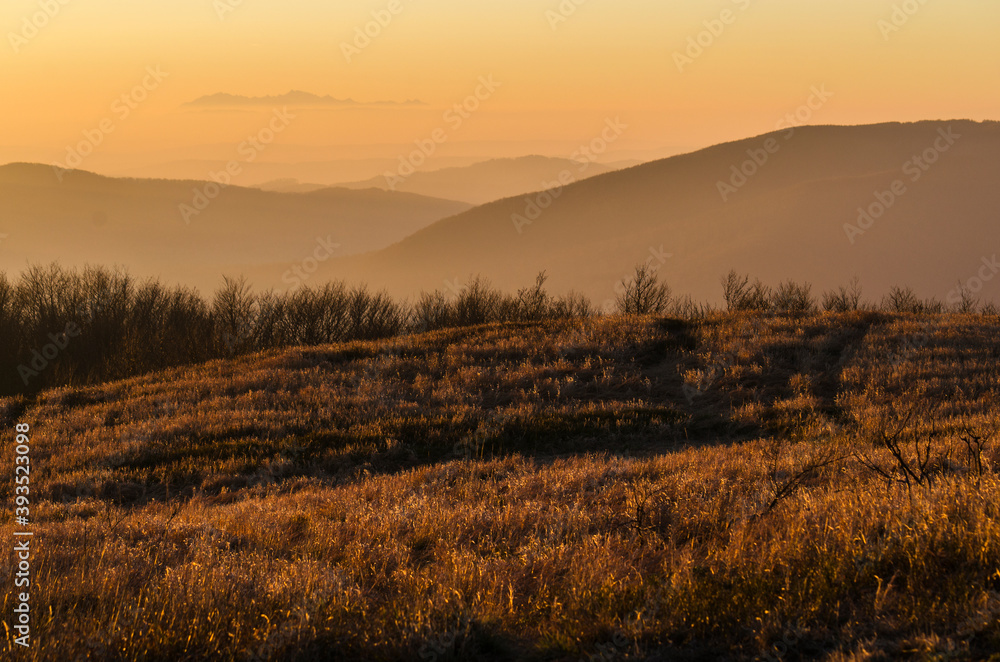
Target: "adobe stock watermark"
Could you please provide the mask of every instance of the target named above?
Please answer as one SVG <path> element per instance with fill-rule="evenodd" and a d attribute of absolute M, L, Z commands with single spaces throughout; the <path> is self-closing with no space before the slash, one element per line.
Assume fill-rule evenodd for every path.
<path fill-rule="evenodd" d="M 68 322 L 61 333 L 49 333 L 48 337 L 51 342 L 31 351 L 32 359 L 28 364 L 20 364 L 17 368 L 17 372 L 26 387 L 32 378 L 37 377 L 58 357 L 60 353 L 68 347 L 72 338 L 80 336 L 82 332 L 80 326 L 73 322 Z"/>
<path fill-rule="evenodd" d="M 14 539 L 13 549 L 16 555 L 16 574 L 11 570 L 14 581 L 14 587 L 22 590 L 16 592 L 12 590 L 9 595 L 15 604 L 13 611 L 14 617 L 13 628 L 18 635 L 14 639 L 15 645 L 30 649 L 32 604 L 31 595 L 32 577 L 31 566 L 32 552 L 31 543 L 34 532 L 31 526 L 30 478 L 31 474 L 31 449 L 30 426 L 26 423 L 17 423 L 15 427 L 16 435 L 14 439 L 13 449 L 16 454 L 15 465 L 15 478 L 14 517 L 17 527 L 13 532 Z"/>
<path fill-rule="evenodd" d="M 739 12 L 729 8 L 723 9 L 717 17 L 703 21 L 704 30 L 688 37 L 686 47 L 681 51 L 674 51 L 673 59 L 678 71 L 682 73 L 716 43 L 728 27 L 736 23 L 741 12 L 745 12 L 752 4 L 752 0 L 730 0 L 738 8 Z"/>
<path fill-rule="evenodd" d="M 855 224 L 845 223 L 843 227 L 848 240 L 853 245 L 859 236 L 863 235 L 871 229 L 877 220 L 884 216 L 908 191 L 906 179 L 912 184 L 917 182 L 936 164 L 943 154 L 950 150 L 962 136 L 949 127 L 938 130 L 938 136 L 933 143 L 919 155 L 915 155 L 902 165 L 902 173 L 905 177 L 894 180 L 887 189 L 874 191 L 875 200 L 866 206 L 857 208 L 859 215 Z"/>
<path fill-rule="evenodd" d="M 66 148 L 66 157 L 62 163 L 52 164 L 57 180 L 61 183 L 67 170 L 76 169 L 104 142 L 107 136 L 116 130 L 118 122 L 124 121 L 148 98 L 150 93 L 157 89 L 170 74 L 161 70 L 161 65 L 145 67 L 146 74 L 140 82 L 113 102 L 109 109 L 114 116 L 106 116 L 95 127 L 82 131 L 83 140 Z"/>
<path fill-rule="evenodd" d="M 228 14 L 234 12 L 238 8 L 242 6 L 244 0 L 213 0 L 213 7 L 220 21 L 224 21 Z"/>
<path fill-rule="evenodd" d="M 40 0 L 37 4 L 40 9 L 30 15 L 23 17 L 20 32 L 8 32 L 8 39 L 14 53 L 17 54 L 47 26 L 62 10 L 72 0 Z"/>
<path fill-rule="evenodd" d="M 79 304 L 74 311 L 83 326 L 74 322 L 68 322 L 61 332 L 46 334 L 50 342 L 39 348 L 31 349 L 32 359 L 28 364 L 20 364 L 16 369 L 26 387 L 32 378 L 40 376 L 61 353 L 67 349 L 70 344 L 71 339 L 82 335 L 84 327 L 91 324 L 99 313 L 103 311 L 109 303 L 106 293 L 101 293 Z"/>
<path fill-rule="evenodd" d="M 626 633 L 641 631 L 646 623 L 654 623 L 663 605 L 669 603 L 669 598 L 662 589 L 657 589 L 648 596 L 640 608 L 632 612 L 615 631 L 610 640 L 594 647 L 595 652 L 585 658 L 581 658 L 579 662 L 609 662 L 620 655 L 624 656 L 628 653 L 627 649 L 632 645 L 634 639 Z M 672 643 L 668 642 L 667 647 L 672 647 Z M 661 657 L 653 659 L 665 659 Z"/>
<path fill-rule="evenodd" d="M 577 353 L 582 351 L 595 340 L 595 333 L 591 322 L 585 319 L 580 328 L 574 330 L 565 340 L 560 343 L 559 356 L 563 359 L 568 359 Z"/>
<path fill-rule="evenodd" d="M 876 24 L 885 41 L 889 41 L 891 35 L 902 30 L 917 13 L 926 5 L 929 0 L 904 0 L 902 3 L 893 5 L 893 9 L 888 19 L 884 18 L 880 19 Z"/>
<path fill-rule="evenodd" d="M 281 281 L 290 286 L 287 291 L 295 291 L 314 275 L 321 265 L 335 255 L 340 248 L 342 244 L 333 242 L 328 234 L 327 238 L 321 237 L 316 237 L 316 245 L 312 253 L 283 273 Z"/>
<path fill-rule="evenodd" d="M 178 206 L 180 214 L 186 225 L 190 225 L 191 219 L 199 215 L 208 208 L 212 201 L 243 172 L 243 163 L 251 163 L 274 142 L 277 136 L 285 130 L 296 116 L 288 111 L 286 106 L 280 110 L 274 109 L 268 124 L 239 144 L 236 149 L 242 160 L 230 160 L 223 170 L 208 173 L 210 181 L 193 189 L 193 196 L 190 204 L 182 203 Z"/>
<path fill-rule="evenodd" d="M 557 30 L 560 25 L 566 22 L 575 14 L 579 7 L 585 4 L 589 0 L 562 0 L 555 9 L 548 9 L 545 13 L 545 17 L 553 31 Z"/>
<path fill-rule="evenodd" d="M 744 351 L 752 351 L 754 342 L 765 330 L 763 324 L 756 316 L 748 321 L 743 321 L 737 333 L 735 345 L 724 352 L 713 356 L 703 369 L 691 371 L 685 375 L 682 390 L 689 406 L 693 405 L 696 399 L 700 398 L 714 386 L 716 382 L 738 363 L 740 353 Z"/>
<path fill-rule="evenodd" d="M 268 632 L 263 642 L 254 650 L 247 650 L 247 659 L 251 662 L 265 662 L 286 657 L 291 654 L 286 648 L 292 644 L 301 636 L 301 632 L 315 619 L 318 611 L 342 591 L 331 588 L 321 588 L 304 597 L 303 602 L 288 612 L 288 620 L 276 628 Z"/>
<path fill-rule="evenodd" d="M 662 244 L 658 247 L 650 246 L 647 252 L 647 256 L 642 265 L 648 268 L 655 274 L 673 257 L 673 253 L 667 253 L 664 249 Z M 630 273 L 617 280 L 613 288 L 616 296 L 620 296 L 624 294 L 626 290 L 626 284 L 632 278 L 632 274 Z M 600 310 L 607 315 L 613 314 L 616 306 L 616 302 L 614 298 L 607 298 L 601 305 Z"/>
<path fill-rule="evenodd" d="M 919 332 L 906 334 L 902 336 L 897 347 L 886 352 L 882 357 L 885 364 L 894 367 L 899 367 L 915 356 L 921 350 L 928 346 L 936 334 L 944 328 L 943 320 L 937 319 L 933 321 L 926 321 L 921 323 Z"/>
<path fill-rule="evenodd" d="M 471 461 L 482 458 L 488 443 L 495 442 L 504 435 L 507 418 L 505 414 L 495 412 L 488 415 L 478 423 L 476 430 L 465 436 L 454 444 L 452 451 L 453 457 Z"/>
<path fill-rule="evenodd" d="M 950 305 L 955 306 L 962 302 L 964 294 L 976 295 L 984 289 L 985 285 L 993 280 L 1000 271 L 1000 262 L 995 254 L 990 258 L 984 256 L 981 260 L 981 265 L 974 276 L 971 277 L 949 292 L 946 297 L 946 302 Z"/>
<path fill-rule="evenodd" d="M 371 11 L 372 20 L 355 28 L 353 40 L 349 42 L 345 41 L 340 44 L 341 50 L 348 64 L 352 62 L 353 58 L 361 54 L 363 50 L 370 46 L 374 39 L 378 38 L 383 32 L 404 9 L 403 0 L 389 0 L 385 8 Z"/>
<path fill-rule="evenodd" d="M 443 283 L 445 287 L 446 296 L 446 300 L 451 301 L 458 299 L 460 297 L 467 286 L 467 284 L 463 284 L 459 276 L 452 279 L 444 279 Z"/>
<path fill-rule="evenodd" d="M 395 171 L 387 171 L 383 173 L 386 184 L 390 190 L 394 191 L 420 168 L 437 151 L 438 147 L 449 139 L 448 130 L 444 127 L 438 127 L 432 131 L 428 137 L 413 141 L 417 148 L 407 155 L 398 157 L 399 164 Z M 464 123 L 480 108 L 482 103 L 490 99 L 502 83 L 495 81 L 492 74 L 485 76 L 480 76 L 474 92 L 445 112 L 441 118 L 452 132 L 460 130 Z"/>
<path fill-rule="evenodd" d="M 783 143 L 773 136 L 765 139 L 759 148 L 751 148 L 745 151 L 749 158 L 739 165 L 733 165 L 730 169 L 731 174 L 728 181 L 718 180 L 717 189 L 725 203 L 743 187 L 768 163 L 772 156 L 779 152 Z M 834 94 L 826 89 L 826 84 L 811 87 L 811 94 L 805 103 L 794 111 L 787 114 L 775 124 L 777 130 L 788 128 L 781 136 L 786 143 L 794 137 L 796 128 L 811 121 L 815 112 L 821 109 Z"/>
<path fill-rule="evenodd" d="M 605 153 L 610 145 L 617 141 L 629 127 L 618 118 L 605 120 L 605 126 L 599 135 L 586 144 L 581 145 L 569 158 L 577 163 L 576 174 L 569 168 L 561 170 L 554 182 L 541 181 L 542 191 L 525 197 L 526 204 L 523 214 L 511 214 L 512 223 L 518 234 L 523 234 L 525 226 L 533 224 L 562 194 L 564 187 L 577 181 L 601 155 Z"/>

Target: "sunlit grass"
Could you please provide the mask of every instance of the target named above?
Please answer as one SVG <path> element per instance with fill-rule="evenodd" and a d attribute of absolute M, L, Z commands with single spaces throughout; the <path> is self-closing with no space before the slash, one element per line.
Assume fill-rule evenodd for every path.
<path fill-rule="evenodd" d="M 35 530 L 34 644 L 26 659 L 224 660 L 295 659 L 575 660 L 600 653 L 622 659 L 749 659 L 768 650 L 781 659 L 985 659 L 1000 646 L 1000 486 L 990 445 L 982 476 L 966 462 L 963 429 L 996 427 L 1000 343 L 991 317 L 852 314 L 793 317 L 714 315 L 700 322 L 664 322 L 650 318 L 606 318 L 446 330 L 388 340 L 275 351 L 91 387 L 45 391 L 32 401 L 0 400 L 0 415 L 31 423 Z M 888 483 L 857 460 L 857 453 L 891 471 L 892 457 L 872 443 L 893 409 L 913 408 L 904 434 L 931 442 L 939 464 L 931 482 L 910 489 Z M 767 509 L 778 488 L 801 474 L 801 485 Z M 835 460 L 803 475 L 811 460 L 830 450 Z M 11 512 L 4 512 L 0 532 L 10 540 Z M 12 465 L 12 450 L 3 447 L 4 467 Z M 0 492 L 9 502 L 12 483 L 4 481 Z"/>

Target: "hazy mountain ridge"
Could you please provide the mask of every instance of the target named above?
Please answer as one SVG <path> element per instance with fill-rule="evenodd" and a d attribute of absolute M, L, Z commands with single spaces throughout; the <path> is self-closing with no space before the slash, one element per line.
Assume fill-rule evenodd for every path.
<path fill-rule="evenodd" d="M 231 186 L 186 226 L 177 205 L 192 203 L 192 190 L 205 184 L 191 181 L 113 179 L 73 170 L 59 184 L 57 171 L 47 166 L 11 165 L 0 169 L 0 231 L 11 235 L 0 248 L 0 268 L 15 271 L 30 263 L 59 259 L 73 265 L 84 253 L 90 263 L 119 264 L 172 281 L 214 289 L 220 273 L 244 273 L 260 288 L 282 287 L 282 273 L 314 252 L 319 236 L 341 245 L 335 259 L 325 259 L 312 282 L 339 279 L 365 282 L 404 298 L 428 290 L 460 288 L 474 274 L 483 274 L 507 292 L 532 283 L 536 272 L 546 270 L 555 293 L 577 290 L 601 305 L 637 263 L 650 263 L 678 294 L 690 294 L 697 300 L 720 301 L 719 277 L 732 269 L 753 273 L 773 285 L 788 278 L 811 282 L 817 291 L 834 288 L 859 275 L 869 298 L 877 299 L 895 284 L 912 285 L 922 297 L 947 298 L 959 281 L 976 284 L 984 300 L 1000 300 L 995 272 L 980 273 L 981 261 L 993 257 L 1000 198 L 1000 122 L 955 121 L 859 126 L 812 126 L 776 132 L 578 180 L 570 170 L 562 188 L 507 197 L 477 207 L 408 193 L 326 187 L 308 193 L 280 193 Z M 902 187 L 882 216 L 867 222 L 858 209 L 876 209 L 896 185 Z M 947 146 L 925 170 L 915 165 L 914 157 L 936 147 Z M 30 218 L 29 231 L 19 231 L 18 224 Z M 598 171 L 593 163 L 580 176 Z M 482 165 L 494 169 L 503 159 Z M 751 175 L 733 174 L 742 166 Z"/>
<path fill-rule="evenodd" d="M 771 133 L 601 175 L 565 186 L 544 210 L 545 195 L 529 194 L 496 201 L 434 224 L 381 251 L 344 260 L 338 267 L 338 276 L 366 281 L 399 294 L 442 287 L 442 283 L 481 272 L 504 290 L 526 285 L 537 271 L 546 269 L 557 292 L 575 288 L 599 301 L 611 295 L 616 282 L 653 253 L 672 255 L 657 266 L 676 291 L 704 300 L 720 300 L 719 276 L 734 268 L 754 273 L 773 283 L 790 278 L 812 282 L 817 289 L 832 288 L 858 274 L 873 297 L 895 284 L 910 284 L 923 295 L 944 298 L 957 280 L 974 277 L 985 251 L 992 255 L 1000 193 L 994 182 L 1000 171 L 1000 122 L 949 121 L 848 127 L 812 126 Z M 875 193 L 889 190 L 895 180 L 902 180 L 907 191 L 861 235 L 850 236 L 844 227 L 858 223 L 859 211 L 878 202 Z M 914 157 L 933 147 L 949 128 L 959 137 L 914 183 L 903 170 Z M 732 170 L 751 159 L 748 149 L 758 154 L 770 140 L 777 148 L 740 188 L 731 184 Z M 723 198 L 721 181 L 736 189 Z M 983 295 L 999 299 L 984 286 Z"/>
<path fill-rule="evenodd" d="M 574 181 L 613 171 L 616 166 L 587 161 L 531 155 L 517 158 L 494 159 L 463 167 L 451 167 L 428 171 L 418 171 L 407 177 L 399 177 L 395 170 L 389 170 L 386 174 L 361 181 L 341 183 L 337 185 L 356 189 L 371 188 L 395 190 L 480 204 L 543 188 L 546 183 L 557 183 L 561 175 L 569 174 Z"/>
<path fill-rule="evenodd" d="M 280 160 L 267 160 L 259 159 L 251 163 L 245 163 L 237 184 L 249 187 L 262 187 L 277 180 L 296 180 L 305 184 L 316 183 L 315 188 L 338 185 L 338 182 L 352 181 L 364 176 L 371 176 L 396 166 L 397 162 L 389 158 L 337 158 L 324 156 L 330 151 L 318 147 L 315 153 L 303 154 L 301 150 L 285 156 Z M 223 151 L 218 157 L 203 158 L 174 159 L 152 164 L 115 169 L 107 174 L 117 177 L 187 180 L 204 178 L 207 173 L 217 170 L 220 162 L 228 158 Z M 479 159 L 467 157 L 441 157 L 436 161 L 444 167 L 463 167 L 475 163 Z"/>
<path fill-rule="evenodd" d="M 82 264 L 122 264 L 140 276 L 158 275 L 165 280 L 215 290 L 222 272 L 237 274 L 266 263 L 273 272 L 271 280 L 276 285 L 285 270 L 317 253 L 319 240 L 337 245 L 336 256 L 379 248 L 441 218 L 469 208 L 469 204 L 402 193 L 329 189 L 303 194 L 279 193 L 235 186 L 226 187 L 210 200 L 204 193 L 215 191 L 209 183 L 196 181 L 115 179 L 81 171 L 59 171 L 44 165 L 14 164 L 0 167 L 0 231 L 9 235 L 0 249 L 0 270 L 15 272 L 29 264 L 58 261 L 67 266 Z M 186 224 L 181 204 L 196 212 Z M 198 193 L 207 205 L 199 211 Z"/>

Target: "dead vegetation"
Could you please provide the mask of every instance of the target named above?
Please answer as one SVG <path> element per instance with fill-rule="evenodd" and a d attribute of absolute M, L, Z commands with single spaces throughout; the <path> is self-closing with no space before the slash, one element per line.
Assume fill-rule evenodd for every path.
<path fill-rule="evenodd" d="M 1000 481 L 995 475 L 999 344 L 990 319 L 960 314 L 926 316 L 857 311 L 840 314 L 709 313 L 692 320 L 629 316 L 494 323 L 391 338 L 274 350 L 90 386 L 45 390 L 36 397 L 0 400 L 3 416 L 31 424 L 37 577 L 35 643 L 25 659 L 160 660 L 413 660 L 576 660 L 581 658 L 750 660 L 766 653 L 784 660 L 985 659 L 1000 647 Z M 14 524 L 8 511 L 0 522 L 0 534 L 9 536 Z M 9 469 L 14 455 L 6 445 L 0 457 Z"/>

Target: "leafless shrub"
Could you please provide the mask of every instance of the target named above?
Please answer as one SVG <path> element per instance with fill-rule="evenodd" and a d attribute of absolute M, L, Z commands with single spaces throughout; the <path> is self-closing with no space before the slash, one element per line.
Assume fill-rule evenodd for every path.
<path fill-rule="evenodd" d="M 584 318 L 593 316 L 595 312 L 590 300 L 582 294 L 571 292 L 567 294 L 559 297 L 551 303 L 551 317 L 558 319 L 565 319 Z"/>
<path fill-rule="evenodd" d="M 299 289 L 285 297 L 284 301 L 283 338 L 291 344 L 299 344 L 310 345 L 347 339 L 351 328 L 350 293 L 342 283 L 331 283 L 318 290 L 307 287 Z"/>
<path fill-rule="evenodd" d="M 944 306 L 941 302 L 934 299 L 924 300 L 919 299 L 913 290 L 909 287 L 903 288 L 895 285 L 882 300 L 882 309 L 888 312 L 918 314 L 938 314 L 944 312 Z"/>
<path fill-rule="evenodd" d="M 449 326 L 452 316 L 452 309 L 443 293 L 439 291 L 422 293 L 414 305 L 411 317 L 411 328 L 419 332 L 440 329 Z"/>
<path fill-rule="evenodd" d="M 871 417 L 862 429 L 869 444 L 880 450 L 887 451 L 891 461 L 885 462 L 862 449 L 855 450 L 853 454 L 859 463 L 890 484 L 903 484 L 911 494 L 914 487 L 931 487 L 935 479 L 948 464 L 951 452 L 936 448 L 934 441 L 936 434 L 932 431 L 918 432 L 918 413 L 933 414 L 932 398 L 928 398 L 921 388 L 915 388 L 899 397 L 875 405 Z M 870 387 L 865 392 L 875 401 L 881 399 L 876 390 Z"/>
<path fill-rule="evenodd" d="M 654 270 L 649 265 L 640 265 L 635 268 L 634 276 L 629 280 L 623 283 L 623 288 L 616 298 L 617 309 L 619 313 L 629 315 L 663 314 L 667 309 L 670 303 L 671 293 L 669 286 L 664 283 L 660 283 Z"/>
<path fill-rule="evenodd" d="M 452 323 L 461 326 L 477 325 L 498 320 L 503 300 L 501 293 L 490 286 L 489 281 L 481 277 L 476 277 L 467 285 L 463 288 L 453 306 L 454 316 Z"/>
<path fill-rule="evenodd" d="M 958 404 L 958 409 L 961 416 L 959 439 L 964 445 L 966 466 L 969 471 L 976 479 L 977 485 L 981 484 L 984 474 L 990 470 L 989 460 L 984 456 L 1000 432 L 1000 421 L 978 418 L 973 411 L 973 403 L 979 400 L 984 394 L 986 402 L 995 402 L 995 393 L 977 393 L 975 387 L 970 394 L 961 388 L 957 388 L 953 400 Z"/>
<path fill-rule="evenodd" d="M 805 315 L 814 312 L 816 307 L 811 295 L 811 285 L 807 283 L 803 284 L 798 284 L 793 281 L 789 280 L 780 284 L 772 294 L 771 301 L 771 307 L 775 312 L 793 315 Z"/>
<path fill-rule="evenodd" d="M 669 314 L 675 317 L 687 320 L 700 320 L 715 312 L 715 308 L 709 304 L 696 302 L 689 294 L 682 297 L 674 298 L 669 307 Z"/>
<path fill-rule="evenodd" d="M 968 468 L 973 472 L 979 483 L 988 467 L 988 463 L 984 459 L 985 452 L 994 439 L 998 431 L 996 427 L 989 429 L 977 428 L 966 425 L 960 437 L 966 448 L 966 460 Z"/>
<path fill-rule="evenodd" d="M 918 313 L 921 309 L 920 302 L 913 290 L 910 288 L 904 288 L 897 286 L 893 286 L 888 294 L 883 298 L 882 307 L 889 312 L 904 313 Z"/>
<path fill-rule="evenodd" d="M 847 286 L 840 286 L 838 290 L 831 292 L 824 293 L 823 298 L 823 309 L 830 312 L 841 313 L 851 312 L 859 310 L 861 306 L 862 290 L 859 278 L 856 275 Z"/>
<path fill-rule="evenodd" d="M 255 298 L 246 278 L 232 278 L 226 275 L 223 280 L 223 287 L 216 293 L 212 306 L 212 310 L 217 326 L 218 337 L 222 339 L 229 354 L 244 353 L 251 345 L 253 332 L 255 305 Z"/>
<path fill-rule="evenodd" d="M 476 278 L 461 290 L 457 298 L 451 299 L 442 291 L 421 294 L 411 309 L 408 328 L 420 332 L 450 327 L 499 322 L 525 322 L 586 317 L 594 314 L 590 301 L 582 295 L 572 293 L 555 298 L 544 289 L 547 277 L 544 271 L 538 274 L 533 285 L 519 290 L 516 295 L 506 295 L 491 288 L 486 279 Z"/>
<path fill-rule="evenodd" d="M 935 298 L 922 301 L 922 313 L 927 314 L 932 314 L 936 315 L 946 312 L 946 308 L 944 303 Z"/>
<path fill-rule="evenodd" d="M 547 277 L 544 270 L 537 275 L 534 286 L 520 289 L 514 302 L 514 316 L 523 321 L 536 321 L 548 318 L 551 312 L 551 303 L 550 298 L 544 288 Z"/>
<path fill-rule="evenodd" d="M 959 296 L 959 300 L 953 306 L 954 311 L 961 314 L 975 314 L 979 309 L 981 305 L 981 301 L 969 288 L 966 283 L 959 281 L 957 289 Z"/>
<path fill-rule="evenodd" d="M 639 485 L 631 485 L 627 488 L 626 509 L 626 516 L 616 524 L 615 529 L 631 530 L 638 536 L 641 542 L 645 543 L 645 536 L 651 533 L 663 541 L 669 540 L 671 519 L 670 512 L 672 506 L 669 493 L 663 488 L 654 488 L 646 483 Z"/>
<path fill-rule="evenodd" d="M 360 286 L 350 293 L 348 308 L 350 316 L 350 338 L 354 339 L 371 340 L 390 337 L 398 334 L 404 327 L 409 314 L 385 292 L 372 293 Z"/>
<path fill-rule="evenodd" d="M 722 280 L 724 297 L 728 310 L 732 312 L 739 311 L 765 311 L 770 309 L 771 303 L 771 290 L 758 279 L 751 284 L 749 275 L 741 275 L 732 269 Z"/>

